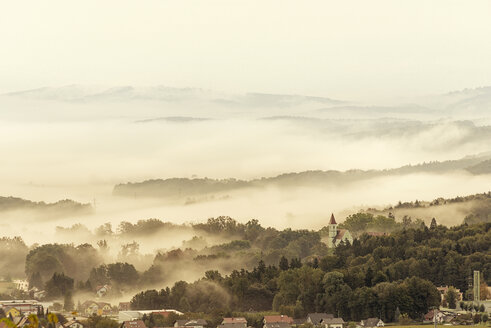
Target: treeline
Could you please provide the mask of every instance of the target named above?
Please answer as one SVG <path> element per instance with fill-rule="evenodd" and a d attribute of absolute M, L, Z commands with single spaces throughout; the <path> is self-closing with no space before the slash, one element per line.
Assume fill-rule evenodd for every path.
<path fill-rule="evenodd" d="M 431 201 L 422 201 L 418 200 L 407 202 L 398 202 L 398 204 L 393 207 L 388 207 L 387 210 L 394 208 L 398 209 L 399 208 L 415 208 L 435 206 L 473 201 L 487 201 L 491 200 L 491 191 L 488 192 L 466 196 L 459 196 L 452 198 L 444 198 L 440 197 L 435 199 Z"/>
<path fill-rule="evenodd" d="M 376 216 L 371 213 L 365 212 L 361 212 L 359 213 L 353 214 L 347 217 L 345 221 L 339 224 L 339 228 L 348 229 L 354 236 L 358 236 L 365 232 L 389 233 L 406 229 L 415 229 L 424 228 L 426 226 L 423 220 L 419 219 L 414 220 L 408 216 L 403 216 L 400 222 L 396 221 L 395 217 L 390 212 L 388 216 L 378 215 Z M 327 232 L 327 227 L 320 231 Z"/>
<path fill-rule="evenodd" d="M 6 276 L 5 278 L 13 278 L 22 276 L 24 273 L 25 258 L 29 250 L 28 246 L 25 243 L 20 237 L 0 237 L 0 267 L 2 271 Z"/>
<path fill-rule="evenodd" d="M 273 310 L 299 318 L 310 312 L 327 312 L 341 316 L 346 320 L 357 320 L 375 316 L 387 321 L 393 321 L 397 311 L 419 320 L 429 308 L 440 304 L 440 295 L 435 286 L 444 285 L 457 286 L 469 298 L 468 280 L 474 270 L 481 271 L 484 281 L 490 283 L 491 259 L 489 248 L 491 241 L 490 223 L 470 226 L 464 225 L 451 228 L 440 226 L 405 229 L 387 236 L 374 237 L 364 234 L 351 245 L 342 244 L 331 254 L 320 257 L 287 260 L 284 256 L 278 263 L 268 265 L 262 260 L 251 270 L 234 270 L 231 274 L 223 276 L 217 271 L 207 271 L 204 277 L 193 283 L 178 282 L 171 288 L 141 292 L 133 297 L 131 304 L 134 309 L 153 309 L 170 307 L 192 312 L 261 311 Z"/>
<path fill-rule="evenodd" d="M 205 271 L 216 268 L 223 272 L 229 272 L 238 268 L 251 269 L 261 258 L 268 264 L 274 264 L 280 256 L 300 258 L 304 260 L 310 257 L 320 257 L 328 254 L 329 250 L 321 240 L 322 233 L 316 231 L 266 228 L 262 227 L 256 219 L 245 223 L 240 223 L 228 217 L 209 218 L 206 223 L 200 223 L 192 225 L 178 225 L 154 219 L 141 220 L 136 223 L 122 222 L 115 232 L 109 224 L 102 225 L 93 233 L 99 239 L 95 246 L 87 243 L 76 246 L 72 244 L 46 244 L 29 249 L 20 238 L 6 238 L 0 241 L 10 253 L 16 251 L 20 256 L 14 258 L 6 256 L 10 264 L 20 267 L 16 272 L 21 271 L 23 266 L 31 287 L 36 287 L 41 290 L 46 288 L 49 281 L 53 279 L 54 275 L 62 273 L 73 280 L 74 291 L 95 291 L 96 287 L 106 284 L 113 286 L 110 292 L 111 296 L 119 296 L 126 291 L 176 281 L 185 276 L 190 280 L 196 279 Z M 154 255 L 140 253 L 138 242 L 123 244 L 117 256 L 109 256 L 110 240 L 117 241 L 123 238 L 159 236 L 159 233 L 171 233 L 183 230 L 196 236 L 182 243 L 186 247 L 165 251 L 159 251 Z M 78 224 L 68 228 L 57 228 L 58 233 L 68 234 L 73 233 L 80 235 L 89 231 L 83 226 Z M 148 266 L 137 265 L 150 257 Z M 57 294 L 48 291 L 48 298 Z M 217 240 L 222 240 L 222 244 L 215 244 Z M 141 267 L 139 272 L 135 267 Z"/>
<path fill-rule="evenodd" d="M 123 290 L 161 284 L 182 279 L 183 273 L 191 280 L 199 278 L 199 272 L 216 269 L 226 273 L 238 268 L 251 269 L 261 260 L 267 265 L 276 265 L 280 257 L 300 259 L 304 263 L 317 259 L 336 263 L 331 269 L 341 269 L 344 264 L 333 260 L 331 252 L 322 241 L 326 233 L 325 228 L 318 231 L 264 228 L 255 219 L 244 224 L 227 217 L 210 218 L 206 223 L 195 224 L 191 228 L 197 236 L 184 243 L 185 248 L 157 253 L 145 269 L 139 272 L 134 267 L 144 255 L 139 253 L 139 245 L 135 242 L 123 245 L 114 262 L 107 262 L 108 244 L 104 238 L 98 241 L 96 248 L 89 244 L 75 245 L 46 244 L 29 250 L 20 238 L 0 240 L 9 252 L 17 252 L 20 257 L 6 257 L 12 265 L 25 256 L 25 273 L 29 279 L 36 278 L 36 286 L 41 288 L 54 273 L 63 273 L 75 280 L 75 286 L 90 290 L 102 284 L 112 284 Z M 478 230 L 485 225 L 473 225 L 466 228 L 469 232 L 476 230 L 473 235 L 466 235 L 457 240 L 452 231 L 465 227 L 448 228 L 434 225 L 430 229 L 420 220 L 411 221 L 408 217 L 400 223 L 391 218 L 362 213 L 349 216 L 342 225 L 361 237 L 345 250 L 346 246 L 337 247 L 336 252 L 356 252 L 343 255 L 343 261 L 348 261 L 352 272 L 359 262 L 365 264 L 375 259 L 385 267 L 383 274 L 389 279 L 401 279 L 414 275 L 426 278 L 424 270 L 428 269 L 435 284 L 452 284 L 464 291 L 467 287 L 466 281 L 468 274 L 465 270 L 471 268 L 470 263 L 478 262 L 479 252 L 486 254 L 489 238 Z M 140 234 L 158 226 L 168 227 L 172 230 L 184 228 L 153 219 L 142 220 L 135 224 L 122 224 L 119 234 Z M 374 241 L 360 233 L 367 231 L 393 231 L 391 235 L 383 237 L 377 247 L 371 247 Z M 444 273 L 435 271 L 446 267 L 450 269 L 452 279 L 442 279 Z M 223 244 L 207 246 L 209 237 L 225 240 Z M 111 228 L 104 225 L 98 229 L 106 232 L 99 237 L 114 235 Z M 128 275 L 128 279 L 119 277 L 114 270 L 108 268 L 124 268 L 122 275 Z M 417 246 L 410 244 L 411 239 L 403 234 L 414 235 Z M 392 261 L 387 262 L 387 257 L 391 257 Z M 452 261 L 458 264 L 452 267 Z"/>
<path fill-rule="evenodd" d="M 410 165 L 392 169 L 378 170 L 353 170 L 343 171 L 331 170 L 325 171 L 317 170 L 287 173 L 272 177 L 263 177 L 258 179 L 242 180 L 233 178 L 223 179 L 197 178 L 179 178 L 153 179 L 140 182 L 132 182 L 117 184 L 113 189 L 113 195 L 125 197 L 164 198 L 191 198 L 198 195 L 228 193 L 247 188 L 257 188 L 278 187 L 283 188 L 304 186 L 313 187 L 339 185 L 380 177 L 411 174 L 416 173 L 445 173 L 461 171 L 476 175 L 489 173 L 491 169 L 491 161 L 489 155 L 448 161 L 424 163 L 416 165 Z"/>
<path fill-rule="evenodd" d="M 265 311 L 276 310 L 296 316 L 308 312 L 325 311 L 342 314 L 347 319 L 358 320 L 358 314 L 376 316 L 383 309 L 383 319 L 392 320 L 395 309 L 392 304 L 414 318 L 418 317 L 423 309 L 411 304 L 420 302 L 408 294 L 411 287 L 425 291 L 427 299 L 432 300 L 435 286 L 446 285 L 455 286 L 468 295 L 468 280 L 473 270 L 480 270 L 484 281 L 491 284 L 490 224 L 465 225 L 449 228 L 432 223 L 429 228 L 421 221 L 402 222 L 402 229 L 380 237 L 362 234 L 350 245 L 342 244 L 334 250 L 328 249 L 322 241 L 324 230 L 318 231 L 265 228 L 256 220 L 240 223 L 228 217 L 217 217 L 191 227 L 197 236 L 186 242 L 187 248 L 157 252 L 151 265 L 137 271 L 131 260 L 140 256 L 137 243 L 124 244 L 116 261 L 108 263 L 104 256 L 108 246 L 103 238 L 95 248 L 91 244 L 73 245 L 48 244 L 28 249 L 21 239 L 3 239 L 3 245 L 9 249 L 17 249 L 19 254 L 27 252 L 25 270 L 31 285 L 47 291 L 49 299 L 69 298 L 80 290 L 94 292 L 96 287 L 106 284 L 111 285 L 110 297 L 155 286 L 165 286 L 184 279 L 195 283 L 179 282 L 171 288 L 157 291 L 150 290 L 135 296 L 132 303 L 135 308 L 153 308 L 174 307 L 182 311 Z M 150 227 L 169 226 L 158 220 L 142 220 L 135 224 L 124 224 L 118 233 L 141 233 Z M 345 224 L 377 223 L 392 226 L 396 220 L 358 214 L 349 217 Z M 103 224 L 101 236 L 113 235 L 112 228 Z M 207 245 L 208 236 L 225 241 L 221 244 Z"/>
<path fill-rule="evenodd" d="M 11 196 L 7 197 L 0 196 L 0 211 L 27 210 L 33 210 L 53 215 L 62 215 L 70 213 L 85 214 L 89 214 L 94 210 L 90 204 L 85 204 L 81 203 L 68 199 L 62 200 L 52 203 L 40 202 L 36 202 L 16 197 Z"/>

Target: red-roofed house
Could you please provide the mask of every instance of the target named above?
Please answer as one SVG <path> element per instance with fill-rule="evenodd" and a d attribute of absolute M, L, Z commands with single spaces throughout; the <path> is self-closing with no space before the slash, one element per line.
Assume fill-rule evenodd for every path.
<path fill-rule="evenodd" d="M 147 328 L 145 324 L 142 320 L 133 320 L 129 321 L 124 321 L 122 325 L 121 324 L 121 328 Z"/>
<path fill-rule="evenodd" d="M 241 317 L 234 317 L 230 318 L 224 318 L 221 325 L 217 327 L 222 328 L 246 328 L 247 326 L 247 321 L 245 318 Z"/>
<path fill-rule="evenodd" d="M 263 324 L 280 323 L 285 323 L 292 324 L 294 319 L 286 315 L 275 315 L 271 316 L 264 316 Z"/>

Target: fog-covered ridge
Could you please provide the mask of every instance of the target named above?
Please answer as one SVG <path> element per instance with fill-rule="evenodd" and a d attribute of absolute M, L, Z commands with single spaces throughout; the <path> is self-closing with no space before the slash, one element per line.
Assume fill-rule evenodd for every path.
<path fill-rule="evenodd" d="M 171 198 L 187 197 L 212 193 L 227 192 L 244 188 L 289 187 L 298 187 L 340 185 L 344 185 L 372 178 L 421 173 L 443 174 L 461 171 L 476 175 L 483 174 L 491 174 L 491 154 L 465 157 L 459 160 L 450 160 L 442 162 L 435 162 L 410 165 L 398 168 L 382 170 L 357 170 L 339 171 L 335 170 L 325 171 L 307 171 L 295 173 L 286 173 L 273 177 L 264 177 L 259 179 L 243 180 L 233 178 L 221 179 L 199 178 L 173 178 L 148 180 L 141 182 L 130 182 L 116 185 L 113 190 L 113 195 L 130 197 Z"/>
<path fill-rule="evenodd" d="M 207 102 L 225 106 L 259 106 L 270 107 L 297 106 L 307 103 L 311 103 L 321 105 L 330 105 L 343 103 L 342 101 L 324 97 L 305 96 L 301 95 L 271 94 L 253 92 L 240 94 L 227 93 L 197 88 L 180 88 L 164 86 L 137 87 L 131 86 L 107 87 L 100 87 L 76 85 L 70 85 L 62 87 L 48 87 L 12 92 L 4 94 L 6 96 L 28 99 L 47 100 L 52 100 L 72 102 L 96 102 L 107 101 L 111 102 L 132 101 L 149 101 L 178 102 L 198 100 L 203 102 Z"/>
<path fill-rule="evenodd" d="M 84 215 L 91 214 L 93 209 L 91 204 L 86 204 L 77 202 L 70 199 L 59 200 L 59 201 L 52 203 L 47 203 L 43 201 L 33 201 L 11 196 L 7 197 L 0 196 L 0 212 L 13 211 L 34 211 L 56 216 L 62 216 L 68 214 L 75 214 Z"/>

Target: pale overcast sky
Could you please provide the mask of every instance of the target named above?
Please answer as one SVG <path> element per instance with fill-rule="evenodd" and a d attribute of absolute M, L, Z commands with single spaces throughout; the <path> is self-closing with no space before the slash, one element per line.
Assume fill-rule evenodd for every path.
<path fill-rule="evenodd" d="M 0 2 L 0 92 L 39 87 L 74 84 L 190 86 L 229 91 L 250 91 L 317 95 L 347 99 L 386 96 L 405 96 L 443 92 L 470 87 L 491 85 L 491 1 L 412 0 L 308 1 L 268 0 L 224 1 L 145 0 L 141 1 L 101 0 L 70 1 L 66 0 L 34 1 L 15 0 Z"/>

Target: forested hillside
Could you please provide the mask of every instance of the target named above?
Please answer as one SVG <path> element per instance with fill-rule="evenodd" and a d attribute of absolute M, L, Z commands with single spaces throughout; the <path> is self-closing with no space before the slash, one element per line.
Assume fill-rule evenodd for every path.
<path fill-rule="evenodd" d="M 350 230 L 355 238 L 352 244 L 343 242 L 333 250 L 326 245 L 327 229 L 313 230 L 276 229 L 262 226 L 257 219 L 241 223 L 229 217 L 210 218 L 206 222 L 179 225 L 155 219 L 143 220 L 133 223 L 122 221 L 115 231 L 108 222 L 92 231 L 79 224 L 68 228 L 58 227 L 55 232 L 64 236 L 85 236 L 90 243 L 75 244 L 49 244 L 28 246 L 18 237 L 0 239 L 4 271 L 17 276 L 24 270 L 31 286 L 46 290 L 46 300 L 60 299 L 68 294 L 73 296 L 93 294 L 98 286 L 107 284 L 112 287 L 105 297 L 109 299 L 130 299 L 133 309 L 151 309 L 174 308 L 183 312 L 204 312 L 217 318 L 231 311 L 277 311 L 299 318 L 310 312 L 333 313 L 348 320 L 379 316 L 385 321 L 393 321 L 397 309 L 417 320 L 431 307 L 441 303 L 436 286 L 454 286 L 463 292 L 466 299 L 470 298 L 469 278 L 474 270 L 480 270 L 483 283 L 491 284 L 491 222 L 471 216 L 461 224 L 451 227 L 440 225 L 434 219 L 430 224 L 418 218 L 387 216 L 365 212 L 349 215 L 338 227 Z M 486 193 L 452 199 L 439 199 L 429 202 L 411 202 L 398 204 L 390 208 L 435 207 L 470 201 L 489 201 L 490 194 Z M 151 252 L 142 252 L 139 245 L 147 240 L 164 242 L 169 238 L 182 236 L 180 246 L 158 248 Z M 490 212 L 483 209 L 482 215 Z M 8 299 L 10 295 L 0 295 Z"/>
<path fill-rule="evenodd" d="M 301 260 L 297 258 L 289 259 L 283 257 L 275 264 L 268 265 L 262 260 L 251 270 L 236 270 L 225 276 L 216 271 L 207 271 L 203 278 L 193 283 L 177 282 L 173 287 L 160 290 L 150 290 L 134 295 L 131 306 L 136 309 L 174 307 L 182 311 L 207 312 L 234 310 L 273 310 L 299 317 L 309 312 L 321 312 L 334 313 L 348 320 L 359 320 L 363 318 L 381 316 L 383 320 L 393 321 L 396 308 L 418 320 L 430 307 L 440 304 L 440 296 L 435 287 L 442 285 L 451 285 L 459 288 L 468 296 L 468 280 L 473 270 L 481 270 L 484 281 L 491 283 L 491 254 L 489 248 L 491 241 L 490 223 L 475 225 L 463 225 L 451 228 L 436 226 L 430 228 L 423 226 L 418 229 L 405 229 L 387 236 L 378 237 L 363 235 L 351 245 L 341 245 L 328 255 Z"/>
<path fill-rule="evenodd" d="M 360 170 L 338 171 L 334 170 L 324 171 L 309 171 L 294 173 L 287 173 L 272 177 L 248 180 L 241 180 L 232 178 L 228 179 L 194 178 L 178 178 L 156 179 L 139 182 L 131 182 L 116 185 L 113 190 L 113 196 L 161 198 L 183 198 L 209 194 L 218 194 L 246 188 L 286 187 L 321 186 L 325 187 L 330 186 L 342 185 L 372 178 L 421 173 L 448 173 L 463 172 L 474 175 L 487 174 L 491 173 L 490 166 L 490 154 L 466 157 L 459 160 L 439 161 L 414 165 L 409 165 L 393 169 L 381 170 Z"/>

